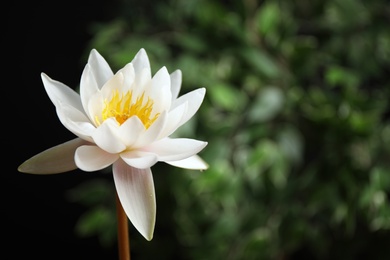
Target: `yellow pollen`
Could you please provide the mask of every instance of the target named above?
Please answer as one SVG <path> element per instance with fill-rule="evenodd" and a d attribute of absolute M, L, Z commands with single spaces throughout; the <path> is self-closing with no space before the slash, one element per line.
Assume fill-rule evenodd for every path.
<path fill-rule="evenodd" d="M 148 97 L 144 102 L 144 93 L 140 96 L 132 104 L 132 90 L 125 93 L 119 93 L 117 89 L 114 93 L 110 101 L 105 100 L 104 105 L 102 112 L 102 117 L 101 117 L 103 121 L 109 118 L 115 118 L 119 125 L 123 124 L 128 118 L 133 116 L 137 116 L 142 122 L 146 129 L 149 128 L 158 117 L 159 113 L 152 116 L 154 101 Z M 97 115 L 95 118 L 97 125 L 100 125 L 101 123 Z"/>

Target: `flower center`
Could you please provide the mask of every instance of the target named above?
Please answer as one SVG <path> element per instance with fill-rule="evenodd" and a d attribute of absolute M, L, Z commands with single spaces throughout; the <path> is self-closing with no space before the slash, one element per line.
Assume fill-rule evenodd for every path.
<path fill-rule="evenodd" d="M 147 130 L 151 125 L 158 117 L 160 114 L 158 113 L 152 116 L 152 113 L 154 101 L 150 98 L 145 99 L 144 93 L 132 102 L 133 96 L 131 91 L 124 93 L 119 93 L 117 89 L 113 94 L 113 95 L 110 101 L 105 100 L 105 105 L 102 111 L 102 121 L 114 117 L 120 125 L 124 123 L 127 119 L 133 116 L 137 116 L 141 120 L 144 125 Z M 101 124 L 98 118 L 95 118 L 97 125 Z"/>

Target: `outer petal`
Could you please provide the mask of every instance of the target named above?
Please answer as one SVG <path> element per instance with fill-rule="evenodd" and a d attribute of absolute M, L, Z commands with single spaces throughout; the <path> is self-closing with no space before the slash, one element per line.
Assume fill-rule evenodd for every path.
<path fill-rule="evenodd" d="M 113 73 L 110 67 L 104 58 L 100 55 L 96 49 L 92 49 L 89 56 L 88 63 L 91 67 L 93 73 L 98 86 L 100 89 L 113 75 Z"/>
<path fill-rule="evenodd" d="M 198 155 L 194 155 L 185 159 L 177 161 L 166 161 L 164 162 L 173 166 L 187 169 L 198 170 L 205 170 L 208 168 L 208 164 L 200 157 Z"/>
<path fill-rule="evenodd" d="M 181 88 L 182 80 L 182 74 L 181 70 L 177 70 L 170 74 L 171 84 L 172 102 L 176 99 L 177 99 L 179 93 Z"/>
<path fill-rule="evenodd" d="M 140 73 L 142 70 L 146 68 L 146 69 L 150 70 L 150 63 L 146 52 L 144 48 L 141 48 L 135 56 L 131 63 L 132 63 L 134 67 L 135 73 L 136 74 Z"/>
<path fill-rule="evenodd" d="M 139 148 L 149 144 L 156 140 L 165 126 L 167 114 L 165 110 L 150 127 L 142 134 L 138 138 L 133 145 L 133 148 Z"/>
<path fill-rule="evenodd" d="M 80 86 L 80 95 L 82 103 L 84 110 L 88 114 L 90 121 L 94 120 L 88 112 L 88 103 L 90 99 L 95 93 L 99 91 L 99 86 L 96 80 L 92 69 L 91 68 L 90 64 L 87 64 L 84 69 L 81 77 Z"/>
<path fill-rule="evenodd" d="M 153 110 L 159 112 L 170 109 L 172 97 L 171 94 L 171 87 L 170 76 L 165 66 L 160 69 L 157 72 L 152 79 L 152 84 L 150 85 L 150 89 L 148 89 L 146 94 L 152 99 L 154 100 Z"/>
<path fill-rule="evenodd" d="M 53 80 L 48 76 L 44 73 L 41 73 L 41 77 L 46 91 L 49 97 L 55 106 L 58 106 L 59 101 L 66 103 L 80 111 L 84 111 L 81 102 L 79 94 L 72 89 L 62 83 L 58 81 Z"/>
<path fill-rule="evenodd" d="M 76 151 L 74 158 L 76 164 L 81 170 L 89 172 L 93 171 L 97 171 L 107 167 L 115 162 L 119 158 L 119 154 L 110 154 L 96 146 L 92 145 L 86 145 L 79 147 Z"/>
<path fill-rule="evenodd" d="M 188 101 L 176 107 L 170 111 L 169 112 L 167 116 L 167 121 L 164 128 L 161 132 L 159 136 L 159 138 L 163 138 L 168 136 L 172 134 L 181 124 L 186 113 L 188 105 Z"/>
<path fill-rule="evenodd" d="M 90 142 L 93 142 L 91 135 L 95 128 L 90 122 L 86 115 L 73 107 L 63 103 L 59 102 L 56 111 L 59 118 L 61 122 L 66 128 L 77 136 Z"/>
<path fill-rule="evenodd" d="M 79 138 L 74 139 L 66 142 L 48 149 L 34 156 L 26 161 L 18 167 L 18 171 L 26 173 L 41 174 L 52 174 L 61 173 L 73 170 L 77 168 L 74 159 L 75 152 L 78 147 L 87 143 L 89 143 Z"/>
<path fill-rule="evenodd" d="M 128 217 L 136 229 L 149 241 L 153 238 L 156 214 L 156 207 L 155 192 L 153 178 L 150 168 L 144 169 L 138 169 L 129 166 L 121 160 L 119 160 L 113 164 L 113 175 L 116 188 L 119 199 Z"/>
<path fill-rule="evenodd" d="M 110 118 L 106 120 L 105 120 L 102 125 L 98 127 L 92 135 L 92 137 L 95 143 L 102 149 L 110 153 L 118 153 L 126 149 L 126 147 L 122 140 L 120 138 L 118 132 L 119 128 L 114 118 Z"/>
<path fill-rule="evenodd" d="M 159 157 L 159 161 L 176 161 L 184 159 L 196 154 L 202 150 L 207 144 L 207 142 L 200 141 L 192 139 L 182 138 L 173 138 L 175 139 L 168 138 L 164 138 L 147 146 L 143 150 L 150 152 L 156 153 Z"/>
<path fill-rule="evenodd" d="M 157 155 L 153 153 L 138 151 L 128 151 L 130 152 L 125 152 L 120 154 L 121 158 L 130 166 L 137 168 L 142 169 L 150 168 L 152 166 L 156 163 L 157 163 L 158 159 Z"/>
<path fill-rule="evenodd" d="M 121 138 L 121 139 L 127 147 L 128 147 L 134 144 L 140 135 L 145 132 L 145 128 L 141 120 L 136 116 L 132 116 L 132 117 L 128 119 L 120 126 L 119 130 L 119 134 Z"/>
<path fill-rule="evenodd" d="M 136 86 L 133 90 L 133 94 L 136 98 L 137 97 L 142 94 L 145 88 L 145 86 L 149 84 L 151 80 L 151 69 L 149 59 L 145 50 L 145 49 L 141 48 L 135 56 L 131 63 L 132 64 L 134 68 L 135 74 L 134 86 Z"/>
<path fill-rule="evenodd" d="M 186 102 L 188 102 L 188 109 L 182 120 L 179 125 L 180 126 L 187 122 L 198 110 L 204 99 L 205 93 L 206 92 L 205 88 L 199 88 L 184 95 L 180 97 L 174 101 L 172 109 Z"/>

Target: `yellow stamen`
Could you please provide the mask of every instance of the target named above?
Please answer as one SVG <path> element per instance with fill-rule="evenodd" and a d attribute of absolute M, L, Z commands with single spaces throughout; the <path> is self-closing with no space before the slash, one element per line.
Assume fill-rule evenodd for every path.
<path fill-rule="evenodd" d="M 159 112 L 152 116 L 154 101 L 149 97 L 144 101 L 145 97 L 144 93 L 140 96 L 132 103 L 133 94 L 131 90 L 125 93 L 119 93 L 117 89 L 114 93 L 110 101 L 105 100 L 101 119 L 103 121 L 109 118 L 115 118 L 119 125 L 123 124 L 129 117 L 136 116 L 141 120 L 147 130 L 158 117 Z M 97 115 L 95 118 L 97 125 L 100 125 L 101 123 Z"/>

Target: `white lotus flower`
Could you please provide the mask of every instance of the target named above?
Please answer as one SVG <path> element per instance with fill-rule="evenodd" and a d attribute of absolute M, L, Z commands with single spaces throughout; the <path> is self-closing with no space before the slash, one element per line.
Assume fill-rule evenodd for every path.
<path fill-rule="evenodd" d="M 38 154 L 23 163 L 17 170 L 25 173 L 44 174 L 61 173 L 79 168 L 85 171 L 97 171 L 112 165 L 114 181 L 119 198 L 128 217 L 137 230 L 148 240 L 152 240 L 155 224 L 156 208 L 155 193 L 151 167 L 158 162 L 165 162 L 177 167 L 202 170 L 207 169 L 207 165 L 197 154 L 206 146 L 207 142 L 183 138 L 169 138 L 172 133 L 191 118 L 199 108 L 205 96 L 205 88 L 200 88 L 178 97 L 182 79 L 181 71 L 177 70 L 170 75 L 164 66 L 152 77 L 149 60 L 146 51 L 142 48 L 130 63 L 114 74 L 106 60 L 93 48 L 81 77 L 80 94 L 60 82 L 53 80 L 43 73 L 41 75 L 46 92 L 55 106 L 60 121 L 68 130 L 75 134 L 77 138 L 49 149 Z"/>

